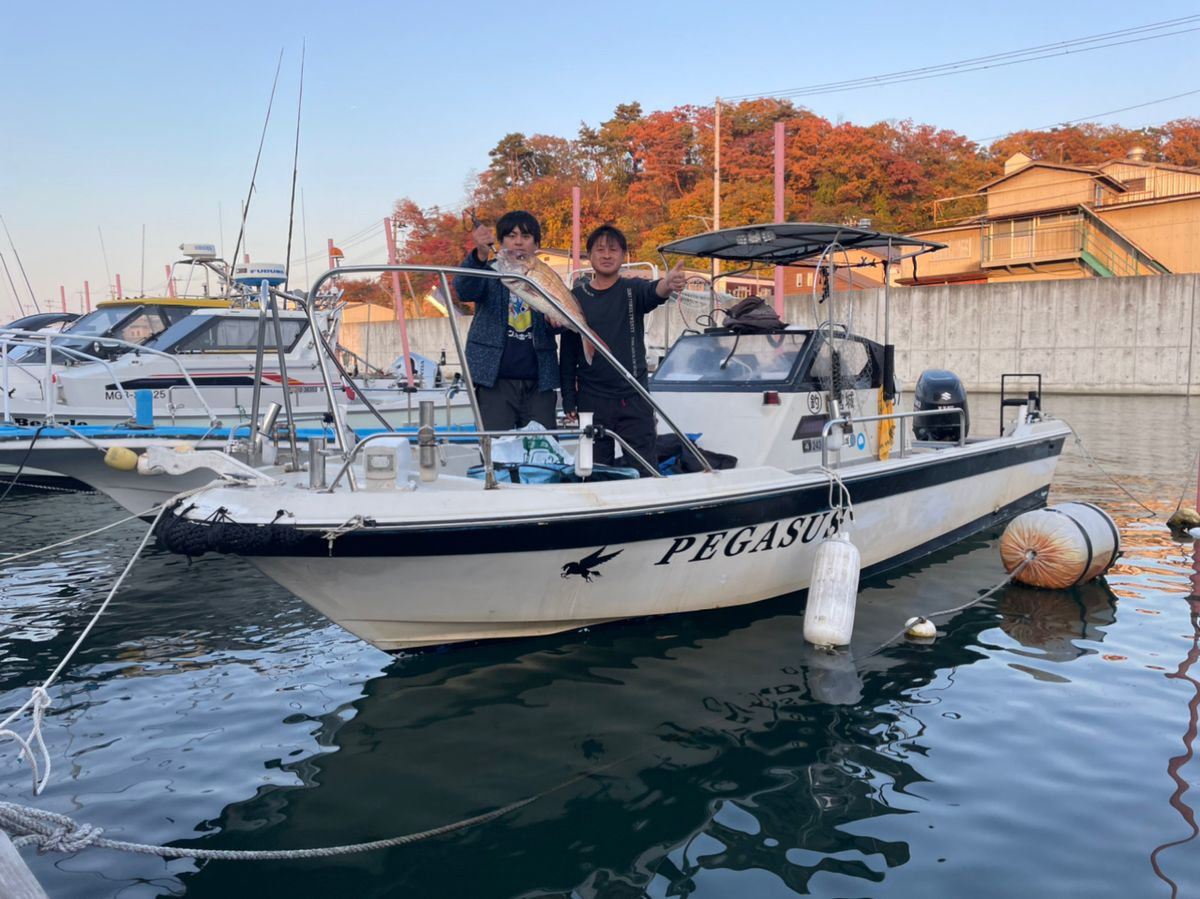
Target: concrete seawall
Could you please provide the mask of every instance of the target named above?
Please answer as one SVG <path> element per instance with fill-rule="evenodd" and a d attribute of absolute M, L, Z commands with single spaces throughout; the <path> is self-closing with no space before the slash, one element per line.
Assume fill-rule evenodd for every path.
<path fill-rule="evenodd" d="M 1108 394 L 1200 394 L 1200 345 L 1196 307 L 1200 274 L 1100 279 L 1030 281 L 1003 284 L 893 288 L 888 329 L 896 347 L 897 375 L 910 386 L 925 368 L 947 368 L 959 374 L 970 391 L 996 391 L 1003 372 L 1041 372 L 1045 391 Z M 850 308 L 852 329 L 880 341 L 885 337 L 882 290 L 836 293 L 826 303 L 817 305 L 811 297 L 789 296 L 784 316 L 788 322 L 810 327 L 832 305 L 842 321 Z M 398 324 L 391 321 L 343 326 L 342 343 L 375 363 L 389 364 L 401 354 Z M 435 359 L 444 347 L 449 360 L 457 358 L 448 320 L 439 318 L 409 321 L 410 348 Z M 695 317 L 696 311 L 667 305 L 654 312 L 647 321 L 647 342 L 653 347 L 667 347 Z"/>

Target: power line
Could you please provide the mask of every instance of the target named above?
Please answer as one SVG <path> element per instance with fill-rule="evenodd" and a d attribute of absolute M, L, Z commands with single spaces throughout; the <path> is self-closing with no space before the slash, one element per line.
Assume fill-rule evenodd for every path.
<path fill-rule="evenodd" d="M 1192 95 L 1200 94 L 1200 88 L 1181 93 L 1120 108 L 1060 122 L 1028 129 L 1018 129 L 1022 131 L 1045 131 L 1055 128 L 1069 126 L 1116 114 L 1146 107 Z M 1017 132 L 1011 131 L 999 135 L 978 139 L 976 143 L 988 143 L 1003 139 Z"/>
<path fill-rule="evenodd" d="M 733 101 L 764 97 L 790 97 L 813 96 L 934 78 L 1033 61 L 1057 55 L 1076 53 L 1173 36 L 1200 30 L 1200 25 L 1186 29 L 1179 26 L 1200 22 L 1200 15 L 1184 17 L 1078 38 L 924 67 L 840 81 L 820 83 L 790 89 L 728 96 L 722 98 Z M 1169 28 L 1176 29 L 1157 34 L 1146 33 Z"/>

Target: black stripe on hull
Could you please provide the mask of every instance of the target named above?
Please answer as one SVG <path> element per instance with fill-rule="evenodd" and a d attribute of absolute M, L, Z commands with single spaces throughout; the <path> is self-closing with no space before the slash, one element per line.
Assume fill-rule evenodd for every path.
<path fill-rule="evenodd" d="M 175 387 L 192 387 L 185 377 L 149 377 L 105 385 L 105 391 L 145 389 L 165 389 Z M 198 387 L 252 387 L 255 383 L 254 377 L 247 375 L 221 375 L 207 376 L 198 374 L 192 376 L 192 382 Z M 264 387 L 279 386 L 275 382 L 263 381 Z"/>
<path fill-rule="evenodd" d="M 976 534 L 999 526 L 1020 514 L 1044 507 L 1048 498 L 1049 488 L 1043 488 L 1026 495 L 992 513 L 985 515 L 947 533 L 903 553 L 870 566 L 861 572 L 860 577 L 864 579 L 899 566 L 905 565 L 922 557 L 951 546 Z"/>
<path fill-rule="evenodd" d="M 335 523 L 301 529 L 289 524 L 250 525 L 228 520 L 212 523 L 165 516 L 159 528 L 160 541 L 171 551 L 194 556 L 210 550 L 249 556 L 290 557 L 377 557 L 452 556 L 582 548 L 631 543 L 739 528 L 826 511 L 829 507 L 829 484 L 819 483 L 766 493 L 622 513 L 605 512 L 549 518 L 405 527 L 368 524 L 329 541 L 322 534 L 339 526 Z M 880 472 L 856 479 L 848 475 L 845 480 L 855 504 L 883 499 L 1057 456 L 1065 438 L 1016 447 L 1002 447 L 974 455 L 937 460 L 921 466 Z M 1038 505 L 1043 505 L 1048 488 L 1041 489 Z"/>

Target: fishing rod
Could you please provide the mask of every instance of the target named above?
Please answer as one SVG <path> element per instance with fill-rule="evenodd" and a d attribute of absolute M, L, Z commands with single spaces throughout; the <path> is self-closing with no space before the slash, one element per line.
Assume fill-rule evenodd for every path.
<path fill-rule="evenodd" d="M 257 173 L 275 95 L 283 57 L 283 49 L 281 48 L 262 132 L 246 200 L 243 206 L 241 223 L 231 265 L 236 267 L 244 235 L 250 200 L 254 190 Z"/>
<path fill-rule="evenodd" d="M 302 42 L 302 47 L 300 73 L 300 86 L 297 107 L 296 128 L 294 146 L 293 173 L 290 203 L 288 235 L 285 259 L 285 272 L 283 288 L 286 293 L 290 272 L 290 266 L 294 219 L 294 213 L 298 165 L 298 152 L 300 136 L 301 113 L 303 93 L 304 65 L 305 57 L 305 43 Z"/>
<path fill-rule="evenodd" d="M 30 294 L 34 307 L 35 311 L 39 313 L 42 311 L 19 256 L 3 218 L 3 216 L 0 216 L 0 223 L 3 227 L 14 256 Z"/>
<path fill-rule="evenodd" d="M 13 280 L 5 259 L 0 253 L 0 264 L 2 264 L 9 283 L 12 295 L 16 302 L 19 310 L 22 316 L 26 315 L 26 310 L 22 302 Z"/>
<path fill-rule="evenodd" d="M 110 299 L 115 297 L 113 290 L 113 281 L 110 268 L 103 237 L 102 228 L 98 225 L 99 240 L 101 247 L 106 270 L 106 282 L 109 288 L 110 294 Z"/>

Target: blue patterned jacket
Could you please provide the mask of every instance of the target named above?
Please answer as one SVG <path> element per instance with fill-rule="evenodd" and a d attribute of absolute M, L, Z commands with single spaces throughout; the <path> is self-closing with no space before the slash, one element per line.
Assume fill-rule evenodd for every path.
<path fill-rule="evenodd" d="M 507 338 L 510 291 L 496 278 L 475 278 L 461 275 L 454 278 L 454 287 L 460 300 L 475 303 L 475 312 L 466 342 L 466 358 L 475 385 L 490 387 L 496 383 Z M 544 391 L 558 390 L 560 380 L 556 341 L 553 331 L 541 313 L 533 310 L 533 345 L 538 365 L 538 389 Z M 479 262 L 475 253 L 472 249 L 462 264 L 463 268 L 490 269 L 488 265 Z"/>

